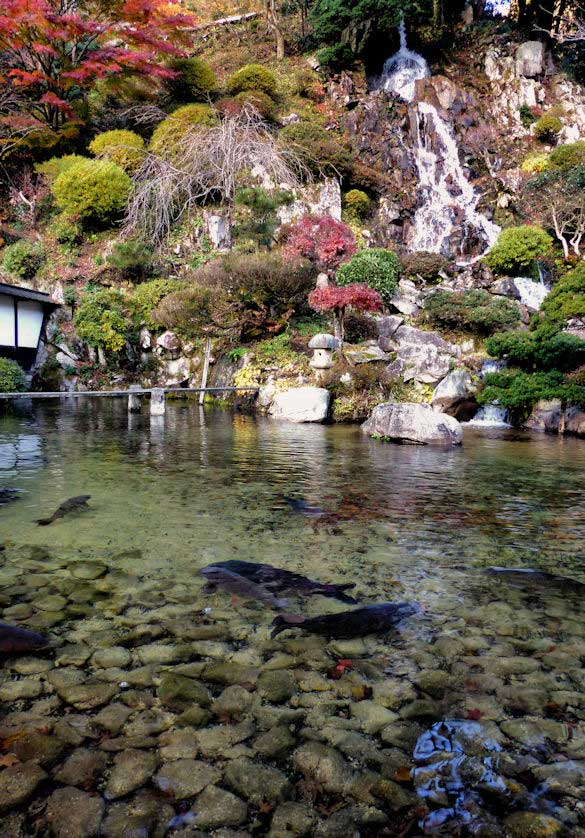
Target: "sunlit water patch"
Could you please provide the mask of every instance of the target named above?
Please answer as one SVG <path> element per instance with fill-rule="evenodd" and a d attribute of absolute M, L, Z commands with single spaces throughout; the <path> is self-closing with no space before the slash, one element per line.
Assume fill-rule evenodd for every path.
<path fill-rule="evenodd" d="M 582 590 L 560 576 L 585 582 L 582 554 L 585 523 L 582 489 L 585 448 L 579 441 L 501 432 L 484 435 L 468 430 L 463 448 L 451 450 L 380 444 L 351 427 L 302 426 L 171 405 L 165 417 L 127 416 L 124 403 L 79 402 L 61 409 L 45 405 L 31 413 L 0 419 L 0 489 L 16 490 L 0 510 L 0 620 L 46 634 L 54 649 L 5 660 L 0 676 L 0 807 L 16 835 L 58 833 L 73 808 L 85 825 L 98 823 L 104 835 L 189 834 L 223 828 L 250 834 L 381 835 L 462 834 L 533 835 L 539 823 L 555 834 L 581 835 L 585 794 L 585 632 Z M 274 612 L 262 604 L 204 591 L 203 565 L 235 558 L 285 568 L 325 582 L 351 583 L 361 604 L 389 601 L 419 602 L 421 609 L 388 635 L 337 641 L 292 631 L 269 637 Z M 309 617 L 346 610 L 349 606 L 326 597 L 292 597 L 289 610 Z M 71 496 L 90 494 L 89 509 L 74 511 L 44 528 L 35 524 Z M 488 566 L 533 568 L 554 575 L 545 577 L 485 573 Z M 285 498 L 305 501 L 296 510 Z"/>

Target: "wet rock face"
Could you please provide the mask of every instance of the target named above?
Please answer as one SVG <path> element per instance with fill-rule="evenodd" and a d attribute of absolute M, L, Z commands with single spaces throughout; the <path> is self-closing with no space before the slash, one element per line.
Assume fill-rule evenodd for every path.
<path fill-rule="evenodd" d="M 275 394 L 269 411 L 270 415 L 276 418 L 298 423 L 311 422 L 321 422 L 325 420 L 329 411 L 330 394 L 327 389 L 315 387 L 301 387 L 286 390 Z"/>
<path fill-rule="evenodd" d="M 389 403 L 377 406 L 372 415 L 362 426 L 362 431 L 371 436 L 378 436 L 386 439 L 421 444 L 444 445 L 448 446 L 461 444 L 463 437 L 462 429 L 457 420 L 448 415 L 434 412 L 430 405 L 407 403 Z"/>

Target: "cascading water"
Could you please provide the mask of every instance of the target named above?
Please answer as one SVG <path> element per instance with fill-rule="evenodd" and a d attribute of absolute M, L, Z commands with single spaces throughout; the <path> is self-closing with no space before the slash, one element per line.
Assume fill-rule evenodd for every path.
<path fill-rule="evenodd" d="M 482 405 L 473 418 L 465 424 L 473 427 L 496 428 L 507 428 L 512 427 L 508 421 L 508 413 L 506 409 L 501 407 L 496 403 Z M 505 368 L 505 362 L 493 359 L 487 359 L 483 364 L 480 373 L 482 380 L 488 374 L 497 372 Z"/>
<path fill-rule="evenodd" d="M 414 154 L 423 203 L 414 216 L 413 231 L 409 246 L 414 251 L 443 252 L 456 226 L 463 226 L 468 234 L 472 233 L 485 243 L 486 249 L 494 243 L 501 229 L 477 210 L 479 196 L 468 181 L 460 161 L 458 146 L 453 129 L 440 115 L 434 106 L 426 102 L 415 103 L 417 132 Z M 400 25 L 400 49 L 385 62 L 381 82 L 382 89 L 394 93 L 407 102 L 412 102 L 416 92 L 416 82 L 430 75 L 428 64 L 423 57 L 407 47 L 405 26 L 403 20 Z"/>

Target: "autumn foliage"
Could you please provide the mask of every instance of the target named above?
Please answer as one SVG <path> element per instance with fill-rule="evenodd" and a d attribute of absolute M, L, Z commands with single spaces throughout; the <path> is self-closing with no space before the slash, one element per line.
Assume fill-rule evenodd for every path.
<path fill-rule="evenodd" d="M 284 232 L 285 246 L 285 253 L 290 258 L 295 258 L 301 257 L 309 260 L 321 271 L 332 273 L 356 251 L 355 238 L 349 226 L 329 216 L 318 217 L 311 215 L 305 215 L 295 222 L 288 226 Z"/>
<path fill-rule="evenodd" d="M 308 298 L 309 304 L 313 310 L 323 313 L 330 312 L 334 314 L 336 336 L 343 340 L 344 334 L 344 323 L 345 315 L 348 309 L 360 313 L 380 311 L 383 303 L 381 295 L 376 291 L 365 284 L 355 283 L 344 287 L 329 285 L 317 288 L 310 293 Z"/>
<path fill-rule="evenodd" d="M 12 118 L 22 126 L 24 114 L 32 125 L 46 126 L 53 131 L 61 130 L 64 123 L 78 121 L 81 110 L 77 105 L 85 101 L 89 87 L 98 79 L 119 75 L 165 78 L 173 75 L 161 61 L 161 56 L 175 56 L 183 53 L 178 45 L 186 30 L 195 21 L 189 16 L 176 13 L 156 0 L 122 0 L 111 2 L 68 3 L 63 0 L 3 0 L 0 10 L 0 96 L 4 120 Z"/>

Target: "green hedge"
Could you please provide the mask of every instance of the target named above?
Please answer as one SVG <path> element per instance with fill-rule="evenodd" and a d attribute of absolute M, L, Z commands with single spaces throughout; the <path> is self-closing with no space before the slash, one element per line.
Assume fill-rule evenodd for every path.
<path fill-rule="evenodd" d="M 346 286 L 355 283 L 363 283 L 379 292 L 385 304 L 389 305 L 396 289 L 400 270 L 400 264 L 396 254 L 391 251 L 379 248 L 364 249 L 352 256 L 350 260 L 339 267 L 336 273 L 336 280 L 339 285 Z"/>

